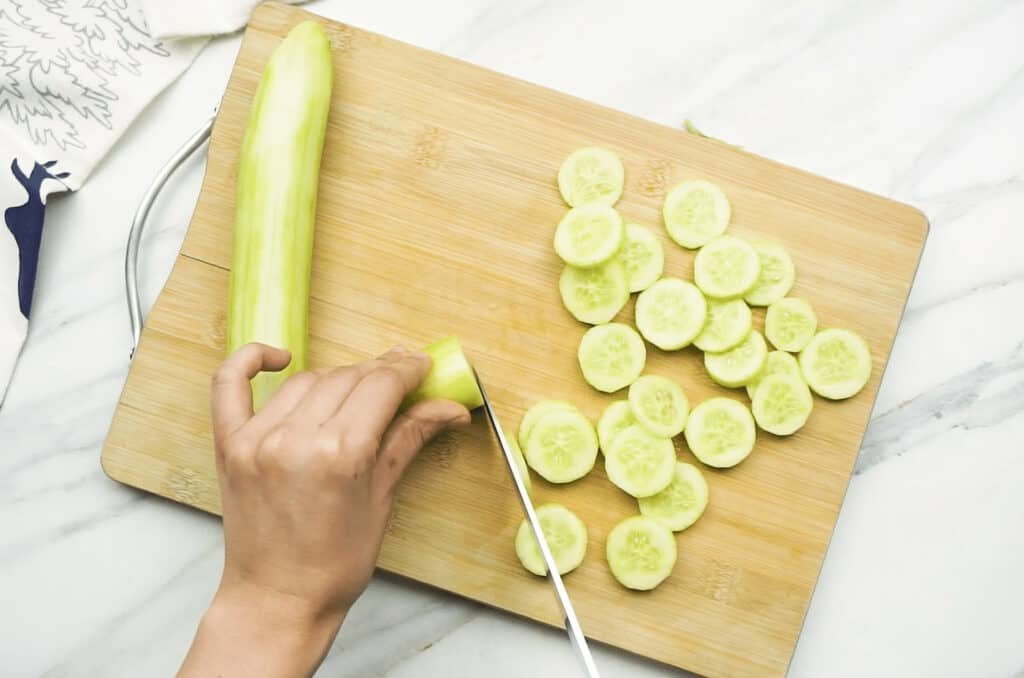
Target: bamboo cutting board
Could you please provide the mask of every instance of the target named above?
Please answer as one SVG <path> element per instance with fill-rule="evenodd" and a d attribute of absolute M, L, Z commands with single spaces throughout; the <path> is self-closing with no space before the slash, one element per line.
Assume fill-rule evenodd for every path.
<path fill-rule="evenodd" d="M 486 383 L 499 415 L 510 432 L 527 406 L 544 397 L 572 400 L 594 421 L 613 399 L 584 385 L 574 355 L 584 328 L 560 304 L 556 281 L 561 266 L 551 247 L 554 226 L 565 211 L 554 181 L 561 159 L 580 146 L 597 144 L 618 152 L 626 166 L 626 189 L 618 206 L 625 219 L 650 226 L 665 242 L 667 275 L 691 278 L 693 256 L 667 240 L 659 212 L 666 189 L 687 178 L 707 178 L 721 185 L 733 203 L 733 234 L 775 238 L 790 250 L 799 273 L 793 295 L 810 299 L 823 326 L 848 326 L 868 339 L 875 366 L 866 390 L 843 404 L 818 400 L 807 427 L 788 440 L 762 434 L 751 457 L 733 470 L 704 469 L 712 499 L 702 520 L 676 537 L 681 554 L 672 576 L 652 593 L 631 593 L 614 582 L 604 560 L 604 537 L 614 523 L 636 512 L 635 502 L 608 483 L 600 462 L 588 477 L 565 488 L 548 485 L 535 476 L 535 502 L 559 501 L 577 512 L 589 526 L 590 544 L 586 562 L 566 580 L 586 632 L 594 639 L 710 676 L 779 676 L 785 673 L 854 462 L 927 231 L 925 216 L 913 209 L 727 147 L 344 25 L 324 21 L 335 52 L 336 84 L 322 171 L 312 283 L 310 360 L 313 367 L 367 359 L 396 343 L 414 347 L 455 332 Z M 291 7 L 266 4 L 253 16 L 215 124 L 203 188 L 185 243 L 151 313 L 102 452 L 103 469 L 114 479 L 217 514 L 220 508 L 211 445 L 208 405 L 208 379 L 222 357 L 237 153 L 251 96 L 266 57 L 292 25 L 312 15 Z M 511 546 L 522 513 L 484 417 L 478 415 L 469 431 L 445 435 L 421 453 L 401 489 L 380 561 L 381 568 L 551 625 L 561 618 L 546 581 L 523 572 Z M 667 354 L 650 347 L 647 370 L 682 382 L 692 404 L 727 391 L 711 383 L 695 348 Z M 632 301 L 618 319 L 632 321 Z M 680 439 L 680 458 L 693 461 Z M 727 393 L 745 402 L 742 390 Z"/>

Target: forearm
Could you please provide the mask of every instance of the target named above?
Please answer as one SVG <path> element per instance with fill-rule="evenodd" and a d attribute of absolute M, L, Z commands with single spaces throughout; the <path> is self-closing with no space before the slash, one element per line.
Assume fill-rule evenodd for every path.
<path fill-rule="evenodd" d="M 192 645 L 179 672 L 179 678 L 305 678 L 313 674 L 325 656 L 340 627 L 344 614 L 316 612 L 307 606 L 269 595 L 237 591 L 219 591 L 201 621 Z"/>

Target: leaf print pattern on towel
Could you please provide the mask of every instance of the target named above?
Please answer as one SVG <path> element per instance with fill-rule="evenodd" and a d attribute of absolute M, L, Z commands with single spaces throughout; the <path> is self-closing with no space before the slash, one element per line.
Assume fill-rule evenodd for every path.
<path fill-rule="evenodd" d="M 5 0 L 0 6 L 0 121 L 19 129 L 35 145 L 62 149 L 85 149 L 89 135 L 84 127 L 97 126 L 110 130 L 116 123 L 116 104 L 119 98 L 111 84 L 116 79 L 141 76 L 145 63 L 150 60 L 167 58 L 171 55 L 162 45 L 149 37 L 141 13 L 126 0 Z"/>

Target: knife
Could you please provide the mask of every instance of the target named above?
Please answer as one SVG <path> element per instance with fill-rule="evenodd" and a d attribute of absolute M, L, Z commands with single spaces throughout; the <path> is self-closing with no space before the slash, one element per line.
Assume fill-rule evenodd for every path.
<path fill-rule="evenodd" d="M 484 410 L 499 444 L 527 519 L 531 527 L 547 569 L 548 576 L 564 615 L 564 624 L 570 640 L 589 678 L 599 678 L 598 671 L 568 594 L 558 570 L 516 462 L 509 447 L 507 440 L 492 408 L 478 374 L 473 371 L 482 397 Z"/>

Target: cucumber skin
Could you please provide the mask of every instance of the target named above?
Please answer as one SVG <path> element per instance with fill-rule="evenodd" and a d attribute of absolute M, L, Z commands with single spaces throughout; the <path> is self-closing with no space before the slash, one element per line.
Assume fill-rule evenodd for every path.
<path fill-rule="evenodd" d="M 319 173 L 333 82 L 333 66 L 329 41 L 320 24 L 308 20 L 295 26 L 275 49 L 264 68 L 251 108 L 239 155 L 231 268 L 228 300 L 226 349 L 230 353 L 246 343 L 257 341 L 291 351 L 291 363 L 281 372 L 261 372 L 252 381 L 254 405 L 258 409 L 287 377 L 306 368 L 308 303 Z"/>

